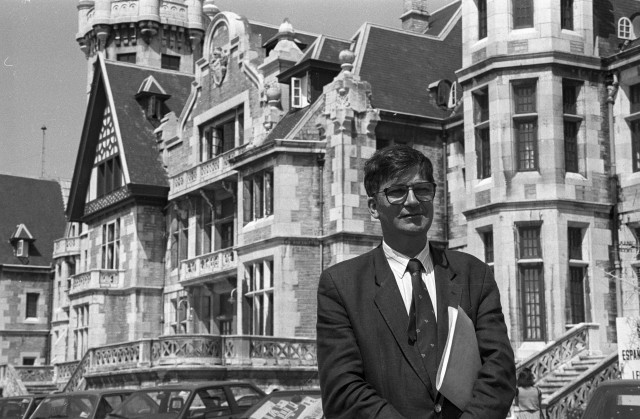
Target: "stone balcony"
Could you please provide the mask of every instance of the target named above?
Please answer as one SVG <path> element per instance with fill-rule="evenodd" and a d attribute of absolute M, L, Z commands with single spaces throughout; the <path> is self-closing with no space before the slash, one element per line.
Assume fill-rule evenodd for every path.
<path fill-rule="evenodd" d="M 54 241 L 53 258 L 58 258 L 67 256 L 80 255 L 80 237 L 72 237 L 62 238 Z"/>
<path fill-rule="evenodd" d="M 196 282 L 197 280 L 206 278 L 209 279 L 214 276 L 236 271 L 237 267 L 237 251 L 233 248 L 227 248 L 193 258 L 181 262 L 180 283 L 191 282 Z"/>
<path fill-rule="evenodd" d="M 230 160 L 239 155 L 246 149 L 246 145 L 244 145 L 233 149 L 210 160 L 201 163 L 170 178 L 170 190 L 168 199 L 171 200 L 188 193 L 194 191 L 214 182 L 222 180 L 230 175 L 235 175 L 235 171 L 231 170 L 231 165 Z"/>
<path fill-rule="evenodd" d="M 72 281 L 69 296 L 90 290 L 122 288 L 124 283 L 124 271 L 107 269 L 97 269 L 77 274 L 71 277 Z"/>
<path fill-rule="evenodd" d="M 314 338 L 288 338 L 268 336 L 236 335 L 165 335 L 150 339 L 145 339 L 103 346 L 89 349 L 82 360 L 56 364 L 56 381 L 60 387 L 65 387 L 65 391 L 72 391 L 82 387 L 93 388 L 107 384 L 112 387 L 133 386 L 138 387 L 142 383 L 166 379 L 168 375 L 181 381 L 190 381 L 237 378 L 242 379 L 263 376 L 270 379 L 285 376 L 308 382 L 309 377 L 315 378 L 317 373 L 317 363 L 316 342 Z"/>

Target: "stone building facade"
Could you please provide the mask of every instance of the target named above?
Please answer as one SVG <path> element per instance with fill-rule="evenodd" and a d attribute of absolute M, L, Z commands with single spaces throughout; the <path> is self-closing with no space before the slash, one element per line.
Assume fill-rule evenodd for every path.
<path fill-rule="evenodd" d="M 54 341 L 56 359 L 78 359 L 88 347 L 160 336 L 199 334 L 315 338 L 315 284 L 323 268 L 372 248 L 380 242 L 380 227 L 368 215 L 360 166 L 379 147 L 404 142 L 424 151 L 434 162 L 437 191 L 430 240 L 437 245 L 467 251 L 493 265 L 512 342 L 519 359 L 528 357 L 578 323 L 599 323 L 598 349 L 608 353 L 615 347 L 615 317 L 638 313 L 636 253 L 639 221 L 635 198 L 640 160 L 636 108 L 640 96 L 634 23 L 638 9 L 634 1 L 563 0 L 455 1 L 435 11 L 424 1 L 403 1 L 402 30 L 365 23 L 349 40 L 295 30 L 291 21 L 274 28 L 217 8 L 212 1 L 80 1 L 78 40 L 89 61 L 89 105 L 67 211 L 70 220 L 78 224 L 78 250 L 59 259 L 58 298 L 53 317 Z"/>

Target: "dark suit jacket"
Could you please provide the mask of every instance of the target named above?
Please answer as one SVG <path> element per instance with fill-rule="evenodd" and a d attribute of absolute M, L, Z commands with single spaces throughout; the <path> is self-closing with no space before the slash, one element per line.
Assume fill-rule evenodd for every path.
<path fill-rule="evenodd" d="M 417 349 L 408 342 L 407 330 L 409 319 L 397 284 L 381 246 L 365 254 L 330 267 L 322 273 L 319 284 L 317 334 L 319 375 L 326 418 L 454 418 L 505 419 L 515 394 L 515 372 L 514 355 L 508 337 L 497 286 L 490 268 L 473 256 L 460 252 L 430 248 L 435 272 L 438 318 L 438 346 L 441 353 L 444 348 L 448 331 L 448 306 L 463 308 L 474 324 L 483 366 L 474 385 L 472 400 L 463 413 L 437 392 L 423 366 Z M 435 413 L 436 403 L 443 407 L 440 414 Z"/>

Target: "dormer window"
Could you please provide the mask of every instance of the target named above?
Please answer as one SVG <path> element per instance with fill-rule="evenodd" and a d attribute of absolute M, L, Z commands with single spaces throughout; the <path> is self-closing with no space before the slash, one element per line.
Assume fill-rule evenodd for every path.
<path fill-rule="evenodd" d="M 307 77 L 301 78 L 291 77 L 291 107 L 296 108 L 302 108 L 308 106 L 308 86 Z"/>
<path fill-rule="evenodd" d="M 137 92 L 135 97 L 143 108 L 146 117 L 156 128 L 164 116 L 167 112 L 167 108 L 164 102 L 170 97 L 153 76 L 148 76 L 142 83 Z"/>
<path fill-rule="evenodd" d="M 631 40 L 635 38 L 632 29 L 632 24 L 630 19 L 626 17 L 622 17 L 618 22 L 618 38 Z"/>
<path fill-rule="evenodd" d="M 24 224 L 18 224 L 15 231 L 11 236 L 9 240 L 14 249 L 14 253 L 17 258 L 28 258 L 29 256 L 30 244 L 35 240 L 27 228 Z"/>

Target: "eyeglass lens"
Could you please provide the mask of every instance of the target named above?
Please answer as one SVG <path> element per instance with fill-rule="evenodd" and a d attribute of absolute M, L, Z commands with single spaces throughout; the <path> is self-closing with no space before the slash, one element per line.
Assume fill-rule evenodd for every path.
<path fill-rule="evenodd" d="M 435 193 L 435 185 L 429 182 L 423 182 L 408 186 L 409 185 L 396 185 L 386 188 L 384 191 L 387 198 L 391 204 L 397 203 L 400 204 L 404 202 L 407 198 L 409 189 L 412 189 L 417 200 L 423 202 L 432 201 Z"/>

